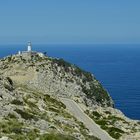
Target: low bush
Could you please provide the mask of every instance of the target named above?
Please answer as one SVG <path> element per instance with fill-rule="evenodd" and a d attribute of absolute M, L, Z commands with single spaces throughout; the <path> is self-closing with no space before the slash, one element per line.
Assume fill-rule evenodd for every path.
<path fill-rule="evenodd" d="M 98 120 L 94 122 L 96 122 L 96 123 L 102 126 L 107 125 L 107 121 L 103 120 Z"/>
<path fill-rule="evenodd" d="M 1 122 L 0 123 L 0 133 L 9 134 L 13 133 L 12 132 L 17 134 L 18 132 L 18 134 L 21 133 L 21 130 L 23 126 L 23 124 L 19 122 L 18 121 L 17 119 L 13 119 L 9 118 L 8 120 L 4 120 Z"/>
<path fill-rule="evenodd" d="M 51 133 L 49 134 L 45 134 L 40 137 L 40 140 L 75 140 L 75 138 L 71 136 L 60 134 Z"/>
<path fill-rule="evenodd" d="M 9 118 L 16 119 L 16 116 L 13 114 L 9 113 L 7 117 Z"/>
<path fill-rule="evenodd" d="M 19 105 L 23 105 L 23 102 L 16 99 L 15 99 L 10 103 L 12 104 Z"/>
<path fill-rule="evenodd" d="M 93 110 L 92 115 L 97 117 L 98 118 L 99 118 L 103 115 L 100 115 L 97 111 L 94 111 Z"/>
<path fill-rule="evenodd" d="M 122 134 L 125 132 L 121 130 L 121 129 L 113 127 L 109 127 L 111 128 L 107 128 L 107 131 L 110 135 L 111 136 L 116 139 L 119 139 L 122 135 Z"/>
<path fill-rule="evenodd" d="M 25 119 L 25 120 L 29 120 L 33 119 L 36 120 L 37 119 L 33 114 L 23 111 L 19 109 L 15 109 L 16 112 L 21 115 L 21 117 Z"/>
<path fill-rule="evenodd" d="M 46 95 L 48 94 L 44 95 L 44 101 L 47 102 L 53 103 L 56 107 L 64 108 L 65 110 L 66 107 L 62 102 L 58 101 L 55 99 L 51 97 L 49 96 L 51 95 Z"/>

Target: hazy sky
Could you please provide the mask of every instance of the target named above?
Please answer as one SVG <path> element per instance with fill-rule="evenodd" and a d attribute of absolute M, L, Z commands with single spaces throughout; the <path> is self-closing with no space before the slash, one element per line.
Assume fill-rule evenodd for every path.
<path fill-rule="evenodd" d="M 0 42 L 5 44 L 10 43 L 24 43 L 30 40 L 35 43 L 140 43 L 140 0 L 0 0 Z"/>

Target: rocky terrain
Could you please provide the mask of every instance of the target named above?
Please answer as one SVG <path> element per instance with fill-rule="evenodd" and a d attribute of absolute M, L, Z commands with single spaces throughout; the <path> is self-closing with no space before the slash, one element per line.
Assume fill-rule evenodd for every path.
<path fill-rule="evenodd" d="M 85 127 L 83 123 L 79 121 L 76 117 L 71 114 L 64 103 L 62 103 L 61 98 L 67 98 L 75 101 L 84 112 L 114 139 L 120 139 L 124 140 L 130 138 L 135 139 L 139 139 L 140 126 L 140 122 L 132 120 L 126 117 L 118 110 L 113 108 L 114 104 L 111 98 L 107 92 L 102 86 L 96 79 L 93 75 L 80 69 L 80 68 L 67 62 L 62 59 L 58 59 L 45 56 L 46 57 L 41 57 L 37 54 L 33 54 L 30 58 L 25 58 L 21 55 L 17 55 L 9 56 L 0 60 L 0 135 L 0 139 L 9 140 L 23 140 L 27 139 L 32 140 L 47 140 L 51 139 L 62 140 L 71 140 L 75 139 L 84 140 L 94 140 L 98 139 Z"/>

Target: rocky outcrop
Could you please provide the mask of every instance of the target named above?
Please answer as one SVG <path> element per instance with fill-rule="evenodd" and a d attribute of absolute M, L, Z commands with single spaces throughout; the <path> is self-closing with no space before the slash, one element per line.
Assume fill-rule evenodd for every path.
<path fill-rule="evenodd" d="M 107 92 L 102 86 L 96 79 L 93 75 L 80 69 L 80 68 L 65 61 L 61 59 L 50 58 L 48 57 L 43 57 L 43 58 L 37 55 L 30 57 L 33 59 L 23 59 L 22 56 L 13 56 L 2 59 L 0 63 L 1 69 L 1 73 L 6 77 L 10 77 L 16 86 L 18 86 L 22 85 L 27 86 L 30 88 L 35 89 L 48 94 L 62 97 L 66 97 L 74 99 L 75 97 L 85 104 L 89 106 L 91 106 L 97 104 L 103 106 L 113 106 L 113 102 L 111 98 Z"/>

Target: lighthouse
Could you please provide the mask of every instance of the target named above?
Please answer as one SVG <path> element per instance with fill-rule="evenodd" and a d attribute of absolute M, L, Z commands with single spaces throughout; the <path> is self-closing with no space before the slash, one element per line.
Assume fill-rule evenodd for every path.
<path fill-rule="evenodd" d="M 29 52 L 33 51 L 31 49 L 32 47 L 31 42 L 28 42 L 28 44 L 27 51 Z"/>
<path fill-rule="evenodd" d="M 32 46 L 31 42 L 28 42 L 27 47 L 27 51 L 20 51 L 18 52 L 18 56 L 20 56 L 25 59 L 28 60 L 34 59 L 32 58 L 34 57 L 38 57 L 36 56 L 45 57 L 45 55 L 44 54 L 40 52 L 32 51 Z"/>

